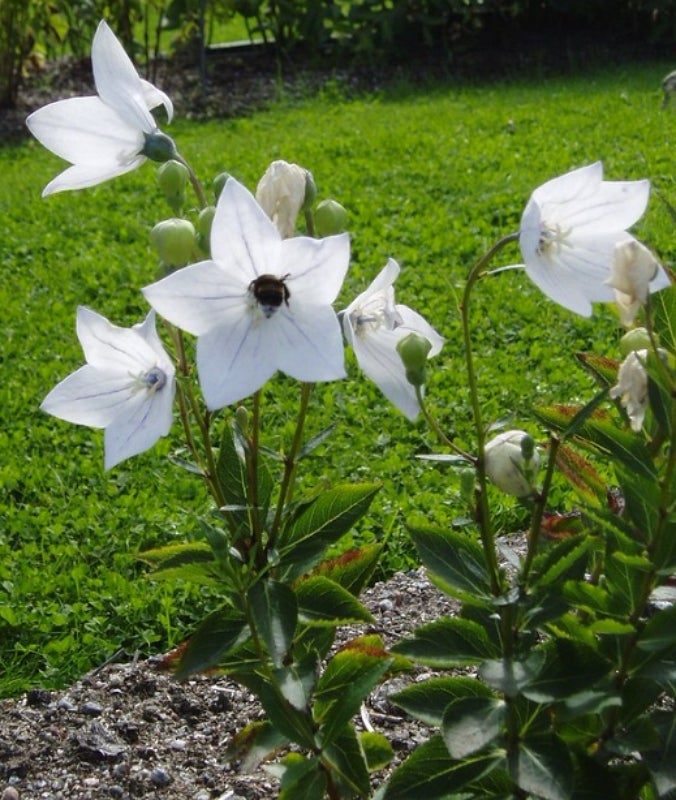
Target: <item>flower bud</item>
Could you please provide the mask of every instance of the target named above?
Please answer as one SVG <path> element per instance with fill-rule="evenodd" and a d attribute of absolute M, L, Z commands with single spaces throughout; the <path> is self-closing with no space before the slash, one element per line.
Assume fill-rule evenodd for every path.
<path fill-rule="evenodd" d="M 486 444 L 485 451 L 485 466 L 486 474 L 493 484 L 506 493 L 523 499 L 533 494 L 535 475 L 539 466 L 539 455 L 529 434 L 520 430 L 510 430 L 498 435 Z"/>
<path fill-rule="evenodd" d="M 245 437 L 248 433 L 249 429 L 249 417 L 247 409 L 243 406 L 238 406 L 235 413 L 235 421 L 239 429 Z"/>
<path fill-rule="evenodd" d="M 304 201 L 301 210 L 308 211 L 312 208 L 316 199 L 317 189 L 312 173 L 308 170 L 306 170 L 305 183 L 305 190 Z"/>
<path fill-rule="evenodd" d="M 222 172 L 213 179 L 212 186 L 214 192 L 215 200 L 217 201 L 221 194 L 230 175 L 228 172 Z"/>
<path fill-rule="evenodd" d="M 319 203 L 314 213 L 314 217 L 315 229 L 319 237 L 324 237 L 344 232 L 347 227 L 347 213 L 344 207 L 336 201 L 331 199 L 327 199 Z"/>
<path fill-rule="evenodd" d="M 288 238 L 294 235 L 296 228 L 296 222 L 298 215 L 307 202 L 308 184 L 308 171 L 298 165 L 281 160 L 277 160 L 271 163 L 258 184 L 256 192 L 256 200 L 274 223 L 283 238 Z"/>
<path fill-rule="evenodd" d="M 647 349 L 651 347 L 650 337 L 646 329 L 642 327 L 638 327 L 627 332 L 621 339 L 619 345 L 621 354 L 626 357 L 632 352 Z"/>
<path fill-rule="evenodd" d="M 210 238 L 212 225 L 215 214 L 215 206 L 208 206 L 200 211 L 197 223 L 197 233 L 196 238 L 198 246 L 205 254 L 210 255 Z"/>
<path fill-rule="evenodd" d="M 152 230 L 150 236 L 152 244 L 157 250 L 164 266 L 173 269 L 185 266 L 192 260 L 195 253 L 195 229 L 190 221 L 176 218 L 172 218 L 158 223 Z"/>
<path fill-rule="evenodd" d="M 149 159 L 158 162 L 164 162 L 173 159 L 177 156 L 177 150 L 173 139 L 159 130 L 149 134 L 144 134 L 145 139 L 143 148 L 140 153 Z"/>
<path fill-rule="evenodd" d="M 618 242 L 614 247 L 611 262 L 610 277 L 604 282 L 615 290 L 615 300 L 619 310 L 622 324 L 627 328 L 632 324 L 641 305 L 645 303 L 650 289 L 650 283 L 658 276 L 660 269 L 658 262 L 650 250 L 632 238 Z"/>
<path fill-rule="evenodd" d="M 175 214 L 179 214 L 185 200 L 185 191 L 188 179 L 188 170 L 186 166 L 177 161 L 172 159 L 163 163 L 158 169 L 157 176 L 159 185 L 170 207 Z"/>
<path fill-rule="evenodd" d="M 424 386 L 426 377 L 426 364 L 429 353 L 432 348 L 431 342 L 426 338 L 418 333 L 412 332 L 400 340 L 396 346 L 397 351 L 405 367 L 407 381 L 414 386 Z"/>
<path fill-rule="evenodd" d="M 476 478 L 475 469 L 467 467 L 459 471 L 461 494 L 467 504 L 471 506 L 474 501 L 474 496 L 476 484 Z"/>

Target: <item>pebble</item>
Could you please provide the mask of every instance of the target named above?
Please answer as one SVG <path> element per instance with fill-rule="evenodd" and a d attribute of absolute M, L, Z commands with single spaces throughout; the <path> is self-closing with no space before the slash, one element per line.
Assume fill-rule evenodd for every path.
<path fill-rule="evenodd" d="M 171 783 L 172 779 L 170 774 L 161 768 L 156 768 L 151 771 L 150 779 L 153 784 L 158 787 L 166 787 Z"/>
<path fill-rule="evenodd" d="M 87 715 L 92 716 L 97 716 L 103 713 L 103 706 L 98 703 L 91 701 L 86 701 L 80 708 L 80 712 Z"/>
<path fill-rule="evenodd" d="M 75 711 L 77 708 L 76 704 L 67 696 L 63 696 L 57 703 L 57 707 L 59 710 L 70 711 Z"/>
<path fill-rule="evenodd" d="M 13 787 L 8 787 L 2 792 L 1 800 L 19 800 L 19 795 L 17 790 Z"/>

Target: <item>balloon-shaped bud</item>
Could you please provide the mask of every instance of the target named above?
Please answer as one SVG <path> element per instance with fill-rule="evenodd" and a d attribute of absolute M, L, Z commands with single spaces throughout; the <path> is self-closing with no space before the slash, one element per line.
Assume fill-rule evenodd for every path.
<path fill-rule="evenodd" d="M 152 133 L 144 133 L 145 139 L 141 154 L 153 161 L 160 162 L 165 162 L 176 157 L 178 153 L 173 139 L 159 130 Z"/>
<path fill-rule="evenodd" d="M 500 434 L 487 443 L 485 449 L 485 466 L 486 474 L 493 484 L 505 493 L 521 498 L 531 496 L 534 492 L 535 478 L 539 465 L 539 455 L 535 447 L 532 437 L 526 432 L 519 430 L 510 430 Z"/>
<path fill-rule="evenodd" d="M 159 185 L 170 207 L 175 214 L 179 213 L 185 201 L 185 191 L 189 175 L 187 167 L 178 161 L 172 159 L 165 162 L 158 168 L 157 175 Z"/>
<path fill-rule="evenodd" d="M 412 332 L 403 338 L 397 343 L 396 348 L 404 365 L 408 382 L 414 386 L 424 386 L 426 378 L 426 366 L 428 356 L 432 347 L 431 342 L 426 338 L 418 333 Z"/>
<path fill-rule="evenodd" d="M 620 341 L 619 345 L 621 354 L 626 357 L 632 352 L 649 349 L 651 346 L 651 341 L 647 330 L 643 327 L 637 327 L 624 334 Z"/>
<path fill-rule="evenodd" d="M 212 183 L 212 187 L 214 194 L 215 200 L 218 201 L 218 199 L 229 177 L 231 177 L 228 172 L 222 172 L 214 178 Z"/>
<path fill-rule="evenodd" d="M 195 237 L 195 228 L 190 221 L 177 218 L 171 218 L 163 221 L 154 226 L 150 234 L 151 242 L 158 252 L 163 266 L 170 269 L 174 269 L 185 266 L 192 261 L 195 255 L 196 242 Z"/>
<path fill-rule="evenodd" d="M 249 415 L 247 409 L 243 406 L 238 406 L 235 413 L 235 420 L 236 424 L 240 431 L 244 436 L 247 436 L 249 431 Z"/>
<path fill-rule="evenodd" d="M 215 206 L 208 206 L 200 211 L 197 223 L 197 232 L 196 239 L 200 250 L 208 256 L 210 255 L 210 240 L 212 224 L 215 214 Z"/>
<path fill-rule="evenodd" d="M 347 213 L 344 207 L 336 201 L 331 199 L 321 201 L 315 210 L 314 216 L 315 229 L 319 237 L 324 237 L 344 232 L 347 227 Z"/>

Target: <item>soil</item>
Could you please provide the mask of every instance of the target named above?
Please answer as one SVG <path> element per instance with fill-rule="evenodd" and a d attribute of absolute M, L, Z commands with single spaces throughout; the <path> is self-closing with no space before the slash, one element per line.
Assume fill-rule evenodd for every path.
<path fill-rule="evenodd" d="M 105 798 L 157 797 L 166 800 L 261 800 L 277 796 L 278 782 L 262 765 L 249 775 L 238 772 L 238 764 L 227 761 L 226 749 L 233 734 L 253 720 L 265 718 L 260 707 L 250 693 L 227 678 L 205 675 L 178 682 L 167 669 L 165 658 L 126 663 L 110 663 L 91 672 L 69 688 L 59 692 L 34 689 L 18 699 L 0 701 L 0 799 L 5 800 L 99 800 Z M 388 646 L 411 633 L 416 626 L 454 611 L 453 601 L 433 587 L 421 569 L 396 575 L 367 589 L 361 598 L 376 620 L 370 626 L 341 630 L 342 641 L 362 633 L 379 632 Z M 378 687 L 362 708 L 356 727 L 382 732 L 393 746 L 395 757 L 389 769 L 405 758 L 416 745 L 430 736 L 427 727 L 409 718 L 389 701 L 388 695 L 412 681 L 422 680 L 432 672 L 420 667 L 411 672 L 399 674 Z M 388 772 L 374 773 L 374 786 L 382 782 Z"/>

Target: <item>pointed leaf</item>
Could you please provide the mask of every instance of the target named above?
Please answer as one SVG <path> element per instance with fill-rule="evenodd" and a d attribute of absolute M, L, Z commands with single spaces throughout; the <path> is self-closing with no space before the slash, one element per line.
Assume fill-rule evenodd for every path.
<path fill-rule="evenodd" d="M 440 726 L 442 722 L 444 711 L 450 702 L 462 698 L 489 698 L 493 697 L 491 690 L 483 683 L 475 678 L 457 677 L 436 677 L 419 683 L 413 684 L 390 696 L 388 701 L 405 710 L 409 714 L 431 726 Z"/>
<path fill-rule="evenodd" d="M 483 750 L 503 734 L 506 721 L 506 706 L 505 701 L 487 697 L 470 697 L 453 700 L 444 712 L 441 733 L 451 756 L 459 760 Z"/>
<path fill-rule="evenodd" d="M 298 612 L 296 598 L 292 589 L 283 583 L 271 580 L 261 580 L 250 588 L 248 594 L 248 600 L 258 633 L 264 641 L 273 662 L 277 667 L 281 666 L 291 645 L 296 627 Z"/>
<path fill-rule="evenodd" d="M 392 649 L 394 652 L 403 654 L 430 666 L 445 667 L 477 664 L 498 653 L 498 644 L 490 640 L 483 626 L 469 620 L 447 617 L 422 626 L 414 631 L 414 639 L 409 639 L 398 642 Z"/>
<path fill-rule="evenodd" d="M 533 569 L 537 576 L 534 582 L 536 588 L 550 587 L 554 584 L 562 584 L 564 580 L 580 579 L 584 577 L 589 551 L 595 544 L 591 536 L 583 535 L 569 537 L 557 543 L 535 559 L 533 565 Z"/>
<path fill-rule="evenodd" d="M 616 360 L 610 359 L 604 356 L 591 353 L 577 353 L 576 357 L 585 369 L 593 375 L 602 386 L 611 386 L 616 383 L 619 364 Z"/>
<path fill-rule="evenodd" d="M 482 679 L 492 688 L 508 697 L 517 697 L 534 678 L 541 667 L 543 661 L 537 651 L 528 659 L 524 661 L 518 661 L 511 659 L 499 659 L 485 661 L 481 666 L 479 672 Z"/>
<path fill-rule="evenodd" d="M 671 712 L 657 712 L 654 717 L 660 740 L 660 745 L 657 751 L 648 752 L 645 756 L 650 773 L 660 798 L 666 797 L 676 791 L 676 715 Z"/>
<path fill-rule="evenodd" d="M 515 763 L 510 770 L 514 780 L 522 790 L 544 800 L 569 800 L 573 787 L 572 781 L 573 765 L 566 746 L 559 738 L 552 736 L 523 741 L 519 744 L 518 755 Z"/>
<path fill-rule="evenodd" d="M 584 690 L 591 689 L 612 670 L 612 665 L 594 649 L 580 642 L 561 638 L 539 646 L 534 652 L 529 661 L 535 656 L 545 655 L 544 663 L 535 676 L 522 690 L 523 695 L 536 702 L 545 703 L 565 699 Z"/>
<path fill-rule="evenodd" d="M 334 422 L 321 431 L 306 442 L 301 449 L 298 456 L 298 461 L 311 453 L 325 441 L 335 430 L 338 424 Z"/>
<path fill-rule="evenodd" d="M 370 612 L 348 591 L 333 581 L 321 575 L 317 575 L 296 583 L 295 590 L 298 606 L 300 620 L 306 624 L 335 626 L 345 624 L 363 622 L 373 622 L 373 618 Z"/>
<path fill-rule="evenodd" d="M 250 633 L 243 613 L 228 606 L 212 613 L 202 622 L 189 640 L 180 660 L 177 671 L 177 678 L 182 679 L 192 674 L 217 666 L 223 657 L 230 651 L 234 650 L 249 638 Z"/>
<path fill-rule="evenodd" d="M 480 544 L 464 534 L 444 529 L 425 528 L 417 527 L 410 529 L 410 533 L 422 561 L 434 583 L 446 593 L 470 603 L 490 598 L 490 583 L 486 561 Z"/>
<path fill-rule="evenodd" d="M 556 463 L 557 467 L 585 502 L 592 503 L 596 505 L 605 505 L 607 488 L 605 483 L 597 471 L 587 459 L 565 444 L 560 444 L 556 453 Z"/>
<path fill-rule="evenodd" d="M 653 315 L 653 324 L 654 330 L 661 342 L 663 346 L 671 352 L 676 352 L 676 286 L 673 285 L 651 296 L 650 300 L 651 308 Z"/>
<path fill-rule="evenodd" d="M 297 800 L 301 798 L 305 800 L 324 800 L 327 787 L 327 777 L 318 758 L 293 760 L 281 766 L 281 779 L 279 800 Z"/>
<path fill-rule="evenodd" d="M 239 769 L 243 772 L 253 772 L 265 760 L 274 754 L 288 743 L 288 739 L 273 727 L 269 720 L 251 722 L 236 733 L 230 741 L 223 757 L 228 761 L 237 760 L 241 761 Z"/>
<path fill-rule="evenodd" d="M 673 649 L 676 644 L 676 606 L 671 605 L 656 612 L 649 620 L 641 632 L 637 641 L 637 647 L 643 651 L 655 653 L 664 652 Z"/>
<path fill-rule="evenodd" d="M 351 549 L 332 559 L 323 562 L 316 568 L 316 573 L 326 577 L 339 584 L 357 597 L 369 582 L 375 571 L 383 548 L 383 544 L 375 544 Z"/>
<path fill-rule="evenodd" d="M 394 757 L 394 751 L 389 739 L 382 734 L 377 732 L 365 731 L 360 734 L 359 738 L 359 742 L 366 761 L 368 771 L 371 772 L 382 769 L 388 765 Z"/>
<path fill-rule="evenodd" d="M 364 798 L 368 796 L 370 786 L 368 768 L 353 725 L 345 725 L 328 744 L 323 743 L 322 752 L 323 760 L 330 764 L 332 774 L 337 775 L 343 785 L 347 787 L 350 793 L 344 793 L 344 797 L 351 797 L 356 793 L 359 797 Z"/>

